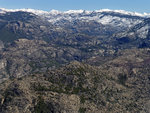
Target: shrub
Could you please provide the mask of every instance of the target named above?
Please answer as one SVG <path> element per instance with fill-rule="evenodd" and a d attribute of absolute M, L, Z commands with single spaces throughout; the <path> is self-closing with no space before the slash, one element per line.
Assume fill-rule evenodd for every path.
<path fill-rule="evenodd" d="M 127 75 L 125 74 L 119 74 L 118 76 L 118 80 L 120 84 L 125 85 L 125 83 L 127 80 Z"/>
<path fill-rule="evenodd" d="M 85 113 L 86 112 L 86 108 L 82 108 L 82 106 L 79 110 L 79 113 Z"/>
<path fill-rule="evenodd" d="M 45 103 L 43 98 L 40 96 L 38 97 L 38 101 L 34 108 L 34 113 L 53 113 L 54 112 L 54 108 L 52 104 L 50 103 Z"/>
<path fill-rule="evenodd" d="M 81 95 L 80 97 L 80 101 L 81 103 L 85 103 L 85 99 L 84 95 Z"/>

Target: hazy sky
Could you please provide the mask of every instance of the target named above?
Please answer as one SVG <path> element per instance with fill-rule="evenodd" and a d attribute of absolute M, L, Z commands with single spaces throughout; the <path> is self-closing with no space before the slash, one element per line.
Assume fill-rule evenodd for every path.
<path fill-rule="evenodd" d="M 52 9 L 61 10 L 68 10 L 72 9 L 73 10 L 77 9 L 90 10 L 107 9 L 120 9 L 129 11 L 144 12 L 150 13 L 150 0 L 0 0 L 0 7 L 3 8 L 15 9 L 18 8 L 28 8 L 39 9 L 48 11 Z"/>

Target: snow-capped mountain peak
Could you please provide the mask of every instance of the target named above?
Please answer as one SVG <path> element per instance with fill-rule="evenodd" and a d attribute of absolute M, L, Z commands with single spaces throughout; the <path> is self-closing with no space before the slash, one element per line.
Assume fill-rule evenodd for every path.
<path fill-rule="evenodd" d="M 83 13 L 85 11 L 83 10 L 70 10 L 63 12 L 67 14 L 78 13 Z"/>
<path fill-rule="evenodd" d="M 0 8 L 0 13 L 12 12 L 16 12 L 20 11 L 33 13 L 37 15 L 45 14 L 49 14 L 47 13 L 49 12 L 41 10 L 29 9 L 10 9 Z"/>
<path fill-rule="evenodd" d="M 52 10 L 48 13 L 55 15 L 62 13 L 61 11 L 55 10 L 54 9 Z"/>
<path fill-rule="evenodd" d="M 142 13 L 144 14 L 141 13 L 128 11 L 122 10 L 114 10 L 106 9 L 102 9 L 100 10 L 95 10 L 95 12 L 100 12 L 98 13 L 107 12 L 111 12 L 123 14 L 128 15 L 135 16 L 146 17 L 146 16 L 150 17 L 150 13 Z"/>

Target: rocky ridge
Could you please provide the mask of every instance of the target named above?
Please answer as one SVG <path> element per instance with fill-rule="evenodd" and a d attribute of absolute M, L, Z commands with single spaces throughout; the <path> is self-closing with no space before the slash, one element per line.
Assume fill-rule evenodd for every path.
<path fill-rule="evenodd" d="M 37 113 L 42 112 L 53 112 L 57 113 L 59 112 L 64 113 L 66 112 L 71 113 L 75 112 L 84 113 L 88 113 L 95 112 L 93 113 L 108 112 L 114 113 L 119 112 L 128 112 L 132 113 L 137 112 L 142 112 L 147 113 L 150 109 L 146 106 L 149 106 L 149 82 L 150 84 L 149 75 L 149 50 L 145 49 L 141 49 L 138 53 L 136 50 L 127 50 L 121 54 L 118 58 L 113 59 L 99 67 L 92 66 L 82 63 L 77 62 L 73 62 L 61 68 L 56 69 L 39 74 L 41 73 L 34 74 L 17 79 L 10 80 L 5 82 L 1 86 L 1 108 L 2 112 L 13 113 L 19 112 L 17 113 L 33 112 Z M 135 61 L 130 62 L 134 57 Z M 123 55 L 126 54 L 126 56 Z M 147 64 L 144 63 L 147 62 Z"/>

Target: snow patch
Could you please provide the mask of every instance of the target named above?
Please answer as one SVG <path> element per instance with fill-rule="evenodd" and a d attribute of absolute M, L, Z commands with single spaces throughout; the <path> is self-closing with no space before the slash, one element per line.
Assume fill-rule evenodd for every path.
<path fill-rule="evenodd" d="M 141 28 L 142 29 L 137 30 L 137 33 L 140 38 L 147 38 L 148 32 L 150 27 L 148 26 L 150 25 L 147 25 Z"/>

